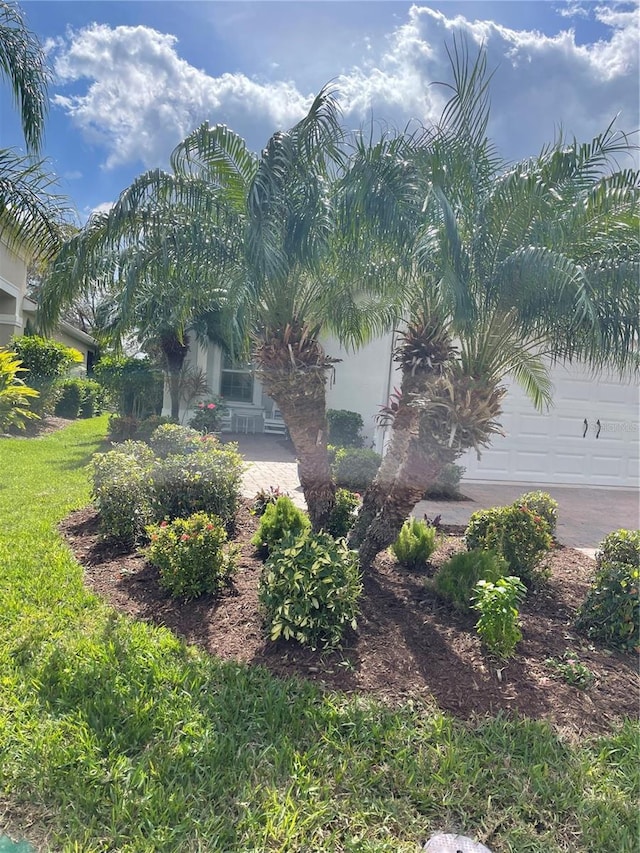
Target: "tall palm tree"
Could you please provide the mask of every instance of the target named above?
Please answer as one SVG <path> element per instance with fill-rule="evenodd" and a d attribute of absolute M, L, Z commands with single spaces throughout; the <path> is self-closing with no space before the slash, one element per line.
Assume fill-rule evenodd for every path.
<path fill-rule="evenodd" d="M 629 139 L 611 126 L 589 143 L 557 141 L 535 157 L 508 167 L 499 160 L 486 136 L 489 111 L 486 68 L 482 54 L 471 67 L 464 50 L 452 56 L 455 80 L 454 93 L 436 130 L 415 140 L 415 162 L 424 182 L 414 182 L 423 198 L 422 215 L 414 221 L 412 250 L 417 272 L 405 308 L 408 321 L 395 356 L 402 369 L 402 396 L 395 415 L 388 456 L 366 497 L 354 539 L 360 543 L 360 563 L 367 568 L 377 553 L 393 541 L 402 523 L 445 464 L 469 448 L 486 445 L 499 427 L 503 377 L 511 372 L 539 407 L 549 400 L 550 387 L 543 357 L 559 360 L 582 359 L 596 369 L 610 362 L 621 370 L 637 367 L 639 322 L 638 282 L 638 172 L 617 167 L 616 158 L 630 154 Z M 453 338 L 459 340 L 457 355 L 453 350 Z"/>
<path fill-rule="evenodd" d="M 64 200 L 53 191 L 54 180 L 48 172 L 45 163 L 32 157 L 39 152 L 42 142 L 47 105 L 47 87 L 49 76 L 44 52 L 37 38 L 29 31 L 17 6 L 0 0 L 0 76 L 8 80 L 18 109 L 29 156 L 22 155 L 14 149 L 0 149 L 0 236 L 10 247 L 26 244 L 35 258 L 46 259 L 52 257 L 60 243 L 59 224 L 69 211 Z"/>

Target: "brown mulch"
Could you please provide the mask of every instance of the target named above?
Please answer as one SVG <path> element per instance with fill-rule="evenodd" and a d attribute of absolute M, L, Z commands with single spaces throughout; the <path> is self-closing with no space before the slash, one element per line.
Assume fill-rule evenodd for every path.
<path fill-rule="evenodd" d="M 12 429 L 3 437 L 20 438 L 34 438 L 53 433 L 73 423 L 73 420 L 63 418 L 55 416 L 48 416 L 42 419 L 28 421 L 24 430 Z"/>
<path fill-rule="evenodd" d="M 594 565 L 589 558 L 569 548 L 557 547 L 548 560 L 551 573 L 549 581 L 527 597 L 521 612 L 523 638 L 513 659 L 500 664 L 485 655 L 474 628 L 475 616 L 456 613 L 425 588 L 425 576 L 432 575 L 437 565 L 462 547 L 461 530 L 451 529 L 424 572 L 409 572 L 400 568 L 390 555 L 381 555 L 365 581 L 358 631 L 348 633 L 342 651 L 323 655 L 284 641 L 266 642 L 258 610 L 257 587 L 262 565 L 249 541 L 257 522 L 244 506 L 239 514 L 235 541 L 242 547 L 232 586 L 217 600 L 210 597 L 186 603 L 173 600 L 158 586 L 158 573 L 140 554 L 123 552 L 105 541 L 99 531 L 97 514 L 91 507 L 74 513 L 62 524 L 62 531 L 85 570 L 86 584 L 122 613 L 168 627 L 186 640 L 223 659 L 264 665 L 277 676 L 301 676 L 333 689 L 371 695 L 390 703 L 416 698 L 435 702 L 441 709 L 465 720 L 480 713 L 517 712 L 530 718 L 548 720 L 558 728 L 574 735 L 607 731 L 621 718 L 638 716 L 639 682 L 635 657 L 591 645 L 573 631 L 575 611 L 586 595 Z M 544 661 L 551 657 L 559 658 L 570 648 L 595 676 L 595 684 L 584 690 L 563 682 Z"/>

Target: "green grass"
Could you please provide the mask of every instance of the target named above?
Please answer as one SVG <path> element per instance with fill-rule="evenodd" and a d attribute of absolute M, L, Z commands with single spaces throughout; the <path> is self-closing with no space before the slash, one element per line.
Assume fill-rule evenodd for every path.
<path fill-rule="evenodd" d="M 65 430 L 33 441 L 0 439 L 0 797 L 18 815 L 30 814 L 50 830 L 52 851 L 100 851 L 225 851 L 359 851 L 418 851 L 418 844 L 436 830 L 454 830 L 484 838 L 493 851 L 623 853 L 637 852 L 636 800 L 638 791 L 637 730 L 630 722 L 613 735 L 573 744 L 564 741 L 545 724 L 494 718 L 467 727 L 418 703 L 393 710 L 372 701 L 324 693 L 304 682 L 276 680 L 261 668 L 221 663 L 185 646 L 168 631 L 117 616 L 82 587 L 82 572 L 56 533 L 56 523 L 90 497 L 85 466 L 106 431 L 105 419 L 77 422 Z"/>

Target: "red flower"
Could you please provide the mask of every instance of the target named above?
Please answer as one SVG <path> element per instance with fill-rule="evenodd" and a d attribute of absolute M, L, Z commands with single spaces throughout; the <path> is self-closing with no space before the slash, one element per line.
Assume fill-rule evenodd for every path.
<path fill-rule="evenodd" d="M 161 522 L 160 525 L 161 528 L 167 527 L 168 522 L 165 520 Z"/>
<path fill-rule="evenodd" d="M 209 403 L 207 406 L 208 409 L 211 410 L 216 408 L 215 404 L 213 403 Z"/>
<path fill-rule="evenodd" d="M 183 534 L 181 537 L 181 541 L 188 541 L 190 537 L 189 536 L 188 534 Z"/>

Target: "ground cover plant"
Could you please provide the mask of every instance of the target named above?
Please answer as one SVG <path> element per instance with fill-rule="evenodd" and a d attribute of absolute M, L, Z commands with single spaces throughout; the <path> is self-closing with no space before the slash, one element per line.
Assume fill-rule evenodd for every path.
<path fill-rule="evenodd" d="M 506 713 L 475 718 L 455 711 L 458 698 L 477 693 L 479 709 L 488 691 L 472 653 L 464 659 L 479 687 L 476 692 L 445 659 L 449 677 L 429 692 L 403 689 L 384 702 L 384 689 L 359 691 L 367 673 L 350 650 L 323 657 L 302 649 L 298 654 L 274 644 L 270 654 L 257 654 L 257 641 L 230 622 L 226 606 L 243 599 L 244 584 L 253 586 L 262 564 L 253 559 L 248 530 L 235 580 L 237 593 L 220 602 L 193 602 L 190 612 L 167 597 L 151 598 L 155 582 L 141 556 L 130 558 L 119 549 L 107 549 L 96 528 L 90 543 L 77 528 L 95 521 L 94 510 L 80 510 L 89 500 L 88 463 L 106 430 L 106 418 L 95 418 L 34 440 L 1 439 L 0 574 L 0 789 L 4 828 L 16 836 L 26 826 L 42 850 L 145 853 L 151 848 L 166 851 L 362 851 L 416 853 L 425 837 L 435 830 L 458 830 L 479 838 L 496 853 L 634 852 L 636 843 L 637 725 L 610 714 L 614 694 L 599 695 L 634 669 L 629 657 L 613 652 L 610 658 L 580 648 L 580 657 L 598 677 L 578 738 L 541 720 L 510 718 L 507 712 L 519 666 L 533 677 L 534 657 L 511 661 L 501 684 L 491 675 L 495 705 Z M 446 632 L 437 633 L 423 605 L 423 579 L 396 574 L 387 555 L 366 583 L 361 630 L 372 645 L 378 628 L 399 651 L 401 631 L 409 631 L 416 656 L 421 635 L 428 646 L 430 670 L 437 670 Z M 224 636 L 235 640 L 245 653 L 234 660 L 187 646 L 167 628 L 151 624 L 162 616 L 167 624 L 186 618 L 224 652 Z M 105 593 L 129 597 L 141 621 L 116 613 L 83 585 L 83 574 L 55 527 L 72 510 L 78 510 L 66 526 L 86 564 L 86 582 Z M 577 555 L 556 595 L 582 594 L 582 558 Z M 388 661 L 389 684 L 406 673 L 416 686 L 428 669 L 409 673 L 409 657 Z M 560 597 L 546 610 L 538 594 L 533 617 L 548 623 L 550 611 L 569 610 L 569 599 Z M 553 681 L 555 704 L 576 708 L 571 686 Z M 535 626 L 524 602 L 522 648 L 526 649 Z M 180 633 L 189 637 L 188 622 L 175 622 Z M 243 525 L 258 522 L 246 509 Z M 283 677 L 270 673 L 279 658 Z M 339 682 L 353 694 L 330 688 Z"/>

